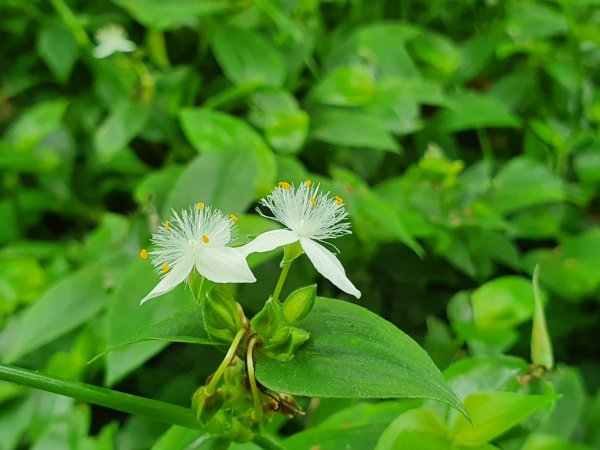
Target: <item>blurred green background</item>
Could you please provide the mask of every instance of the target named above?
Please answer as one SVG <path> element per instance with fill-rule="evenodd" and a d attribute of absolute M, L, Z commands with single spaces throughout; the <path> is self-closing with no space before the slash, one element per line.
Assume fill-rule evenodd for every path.
<path fill-rule="evenodd" d="M 345 199 L 355 233 L 335 242 L 350 278 L 364 294 L 359 303 L 387 318 L 424 345 L 441 370 L 465 356 L 495 358 L 507 353 L 528 360 L 534 299 L 529 278 L 538 263 L 549 329 L 558 363 L 556 390 L 570 401 L 541 432 L 555 436 L 554 447 L 534 442 L 527 449 L 574 449 L 576 444 L 555 444 L 570 440 L 600 447 L 600 343 L 597 336 L 600 313 L 600 194 L 600 2 L 596 0 L 528 1 L 206 0 L 0 1 L 0 356 L 3 361 L 188 406 L 191 393 L 218 364 L 220 352 L 201 347 L 142 342 L 87 366 L 93 356 L 181 307 L 191 296 L 182 288 L 141 308 L 137 304 L 157 280 L 150 265 L 137 257 L 150 235 L 171 211 L 202 201 L 240 217 L 239 242 L 273 226 L 253 213 L 256 202 L 281 180 L 298 183 L 308 178 Z M 168 427 L 9 384 L 0 383 L 0 449 L 26 448 L 149 449 Z M 251 259 L 259 283 L 241 287 L 238 296 L 249 314 L 256 311 L 277 278 L 279 253 Z M 301 260 L 291 272 L 287 289 L 317 279 L 321 294 L 352 302 Z M 281 435 L 295 434 L 351 404 L 332 400 L 311 416 L 284 424 Z M 532 426 L 497 443 L 502 449 L 521 448 Z"/>

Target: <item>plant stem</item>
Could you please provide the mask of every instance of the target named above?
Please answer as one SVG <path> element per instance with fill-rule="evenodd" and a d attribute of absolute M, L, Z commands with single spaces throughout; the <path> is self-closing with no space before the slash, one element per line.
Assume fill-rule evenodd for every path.
<path fill-rule="evenodd" d="M 213 109 L 244 97 L 255 90 L 261 85 L 261 81 L 252 81 L 225 90 L 206 100 L 203 106 L 209 109 Z"/>
<path fill-rule="evenodd" d="M 273 439 L 265 435 L 254 435 L 253 442 L 257 445 L 261 447 L 265 450 L 286 450 L 284 446 L 283 446 Z"/>
<path fill-rule="evenodd" d="M 273 297 L 274 301 L 279 302 L 280 302 L 279 297 L 280 294 L 286 279 L 291 266 L 292 261 L 291 261 L 284 263 L 280 275 L 273 293 Z"/>
<path fill-rule="evenodd" d="M 0 379 L 74 398 L 80 401 L 98 405 L 136 415 L 141 415 L 159 421 L 196 429 L 202 429 L 201 425 L 195 418 L 190 409 L 169 403 L 138 396 L 80 382 L 59 379 L 30 370 L 9 365 L 0 365 Z"/>
<path fill-rule="evenodd" d="M 255 335 L 249 342 L 246 357 L 246 366 L 248 377 L 250 384 L 252 395 L 256 412 L 259 417 L 262 415 L 262 407 L 259 394 L 254 370 L 253 351 L 257 339 Z"/>
<path fill-rule="evenodd" d="M 64 0 L 50 0 L 50 2 L 63 21 L 80 45 L 85 46 L 90 45 L 91 42 L 84 28 L 77 17 Z"/>
<path fill-rule="evenodd" d="M 247 331 L 242 327 L 237 333 L 225 357 L 215 372 L 207 387 L 208 390 L 215 388 L 224 372 L 231 361 L 235 356 L 238 347 L 241 340 Z"/>

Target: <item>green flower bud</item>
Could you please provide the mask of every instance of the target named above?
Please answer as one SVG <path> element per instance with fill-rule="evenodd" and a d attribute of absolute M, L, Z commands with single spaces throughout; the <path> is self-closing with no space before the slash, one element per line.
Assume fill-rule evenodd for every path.
<path fill-rule="evenodd" d="M 296 290 L 291 293 L 284 302 L 282 307 L 284 316 L 288 324 L 294 324 L 304 318 L 312 309 L 314 307 L 316 295 L 316 284 L 314 284 L 309 286 L 303 287 Z"/>
<path fill-rule="evenodd" d="M 203 386 L 197 389 L 192 398 L 192 409 L 198 421 L 203 425 L 207 425 L 213 417 L 221 408 L 227 399 L 228 397 L 227 389 L 219 388 L 215 391 L 210 390 L 205 386 Z"/>
<path fill-rule="evenodd" d="M 242 325 L 237 303 L 228 288 L 223 285 L 218 285 L 210 290 L 206 295 L 203 308 L 205 327 L 208 334 L 212 337 L 226 343 L 231 343 L 235 336 L 238 330 L 242 328 Z"/>
<path fill-rule="evenodd" d="M 265 346 L 270 345 L 279 345 L 288 338 L 289 331 L 286 331 L 288 325 L 284 317 L 281 305 L 269 298 L 262 310 L 257 313 L 251 321 L 252 329 L 262 337 Z"/>

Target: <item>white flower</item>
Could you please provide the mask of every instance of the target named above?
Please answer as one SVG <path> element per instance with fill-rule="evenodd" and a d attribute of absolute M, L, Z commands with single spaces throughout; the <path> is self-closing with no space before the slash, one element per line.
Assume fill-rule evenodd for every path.
<path fill-rule="evenodd" d="M 343 291 L 360 299 L 361 293 L 346 276 L 343 266 L 334 254 L 318 242 L 338 237 L 351 233 L 349 223 L 345 221 L 347 215 L 342 198 L 338 196 L 332 197 L 327 193 L 319 192 L 319 186 L 312 186 L 312 181 L 308 180 L 296 188 L 288 183 L 282 181 L 267 198 L 261 199 L 260 204 L 269 208 L 274 216 L 267 216 L 259 210 L 260 215 L 276 220 L 288 228 L 263 233 L 247 244 L 239 248 L 246 255 L 256 252 L 264 252 L 272 250 L 278 247 L 298 242 L 318 272 Z"/>
<path fill-rule="evenodd" d="M 158 231 L 154 233 L 151 240 L 155 247 L 149 254 L 158 273 L 163 274 L 162 278 L 152 291 L 141 300 L 141 304 L 153 298 L 169 292 L 186 279 L 193 269 L 207 279 L 217 283 L 232 283 L 255 282 L 255 278 L 247 264 L 245 257 L 238 249 L 228 247 L 234 233 L 234 221 L 238 219 L 233 215 L 227 216 L 218 210 L 214 210 L 200 202 L 196 206 L 184 211 L 180 215 L 173 211 L 173 216 L 161 225 Z M 143 249 L 140 255 L 144 260 L 149 255 Z"/>
<path fill-rule="evenodd" d="M 127 39 L 124 28 L 122 26 L 114 25 L 108 25 L 98 30 L 95 35 L 98 44 L 92 51 L 94 57 L 101 59 L 109 56 L 117 52 L 133 52 L 136 48 L 136 44 L 133 42 Z"/>

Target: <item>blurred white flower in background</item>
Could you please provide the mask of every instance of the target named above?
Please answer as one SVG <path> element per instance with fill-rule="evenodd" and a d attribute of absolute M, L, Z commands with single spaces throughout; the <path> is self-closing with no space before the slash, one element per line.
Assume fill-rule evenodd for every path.
<path fill-rule="evenodd" d="M 125 30 L 121 25 L 108 25 L 101 28 L 94 34 L 98 44 L 92 51 L 93 56 L 99 59 L 105 58 L 117 52 L 132 52 L 136 50 L 136 44 L 128 39 L 126 35 Z"/>

